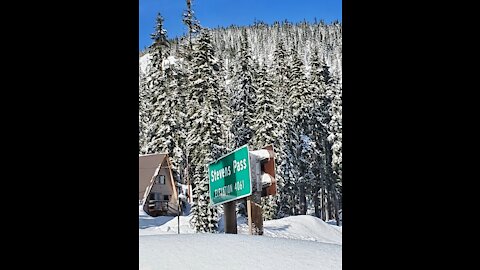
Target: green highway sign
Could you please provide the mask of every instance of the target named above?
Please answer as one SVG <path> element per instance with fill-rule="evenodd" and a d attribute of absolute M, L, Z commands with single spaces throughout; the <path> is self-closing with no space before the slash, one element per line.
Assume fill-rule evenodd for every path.
<path fill-rule="evenodd" d="M 248 145 L 244 145 L 236 150 L 222 157 L 208 165 L 210 196 L 211 201 L 213 205 L 218 205 L 252 195 L 252 191 L 250 175 L 250 169 Z"/>

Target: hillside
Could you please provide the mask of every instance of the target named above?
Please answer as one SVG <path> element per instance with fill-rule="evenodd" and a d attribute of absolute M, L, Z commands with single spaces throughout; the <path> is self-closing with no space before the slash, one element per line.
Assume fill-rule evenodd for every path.
<path fill-rule="evenodd" d="M 264 63 L 268 66 L 271 66 L 273 61 L 273 55 L 277 42 L 281 39 L 285 42 L 285 46 L 288 50 L 294 46 L 301 56 L 301 60 L 309 71 L 311 63 L 310 59 L 314 50 L 318 49 L 320 57 L 331 69 L 332 73 L 341 80 L 342 76 L 342 24 L 337 22 L 331 24 L 327 24 L 320 22 L 311 24 L 306 22 L 294 24 L 286 22 L 279 22 L 272 25 L 268 25 L 263 23 L 256 23 L 255 25 L 243 27 L 235 26 L 211 29 L 212 39 L 216 58 L 222 62 L 222 65 L 227 72 L 237 56 L 241 42 L 242 34 L 242 30 L 245 29 L 252 52 L 252 58 L 260 63 Z M 181 50 L 181 38 L 170 40 L 169 54 L 178 58 Z M 148 50 L 142 53 L 140 62 L 144 63 L 149 56 L 144 57 Z"/>

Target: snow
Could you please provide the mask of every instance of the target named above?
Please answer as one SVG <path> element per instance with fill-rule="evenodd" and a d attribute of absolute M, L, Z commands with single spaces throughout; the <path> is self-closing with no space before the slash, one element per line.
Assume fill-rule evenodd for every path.
<path fill-rule="evenodd" d="M 141 57 L 140 56 L 139 63 L 141 71 L 145 74 L 147 69 L 147 67 L 151 59 L 151 55 L 148 53 L 146 53 L 146 54 Z M 165 69 L 170 66 L 172 65 L 176 65 L 178 61 L 178 59 L 174 56 L 168 56 L 167 58 L 162 61 L 162 68 Z"/>
<path fill-rule="evenodd" d="M 264 235 L 270 237 L 283 238 L 314 241 L 327 243 L 342 244 L 342 232 L 341 227 L 336 226 L 326 223 L 320 219 L 312 216 L 304 215 L 300 215 L 298 216 L 293 216 L 275 220 L 264 221 Z M 239 233 L 248 234 L 248 224 L 244 223 L 245 224 L 236 225 L 241 227 L 238 229 Z"/>
<path fill-rule="evenodd" d="M 143 211 L 142 206 L 139 206 L 139 236 L 145 235 L 168 234 L 178 234 L 178 216 L 166 216 L 152 217 L 147 214 Z M 189 223 L 191 216 L 180 216 L 180 233 L 182 234 L 186 233 L 189 234 L 193 234 L 194 230 Z"/>
<path fill-rule="evenodd" d="M 238 234 L 223 234 L 223 218 L 219 222 L 219 234 L 196 234 L 189 223 L 191 216 L 180 216 L 180 235 L 177 234 L 178 226 L 177 216 L 171 216 L 149 217 L 139 205 L 139 269 L 272 269 L 338 269 L 342 269 L 342 227 L 331 225 L 313 216 L 305 215 L 287 217 L 276 220 L 264 221 L 264 236 L 258 236 L 248 235 L 248 227 L 246 218 L 239 215 L 237 219 Z"/>
<path fill-rule="evenodd" d="M 151 58 L 151 55 L 148 53 L 146 53 L 146 54 L 141 57 L 140 56 L 139 62 L 140 68 L 143 73 L 146 73 L 146 69 L 149 62 Z"/>
<path fill-rule="evenodd" d="M 342 246 L 340 245 L 316 242 L 259 236 L 224 234 L 182 234 L 178 235 L 151 235 L 139 237 L 139 270 L 168 269 L 274 269 L 342 269 Z"/>
<path fill-rule="evenodd" d="M 164 65 L 176 65 L 176 63 L 178 60 L 176 57 L 172 56 L 168 56 L 167 59 L 166 58 L 163 62 Z"/>

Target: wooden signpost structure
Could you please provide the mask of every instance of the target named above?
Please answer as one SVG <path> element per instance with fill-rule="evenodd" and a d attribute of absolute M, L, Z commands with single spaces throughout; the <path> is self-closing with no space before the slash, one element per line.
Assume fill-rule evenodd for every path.
<path fill-rule="evenodd" d="M 247 207 L 249 230 L 250 234 L 259 235 L 263 235 L 263 219 L 261 205 L 261 197 L 276 194 L 276 188 L 274 162 L 274 153 L 272 145 L 267 146 L 260 150 L 248 151 L 248 145 L 243 146 L 213 162 L 208 165 L 210 196 L 211 203 L 214 205 L 224 205 L 225 233 L 237 234 L 236 205 L 236 201 L 242 198 L 247 198 Z"/>

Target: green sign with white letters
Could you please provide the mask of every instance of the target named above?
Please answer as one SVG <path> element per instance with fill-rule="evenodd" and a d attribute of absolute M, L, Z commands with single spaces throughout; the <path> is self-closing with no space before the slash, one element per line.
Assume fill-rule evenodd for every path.
<path fill-rule="evenodd" d="M 250 167 L 248 145 L 244 145 L 236 150 L 224 156 L 208 165 L 209 181 L 210 195 L 210 199 L 213 205 L 218 205 L 235 200 L 246 197 L 252 194 L 252 191 L 250 175 Z"/>

